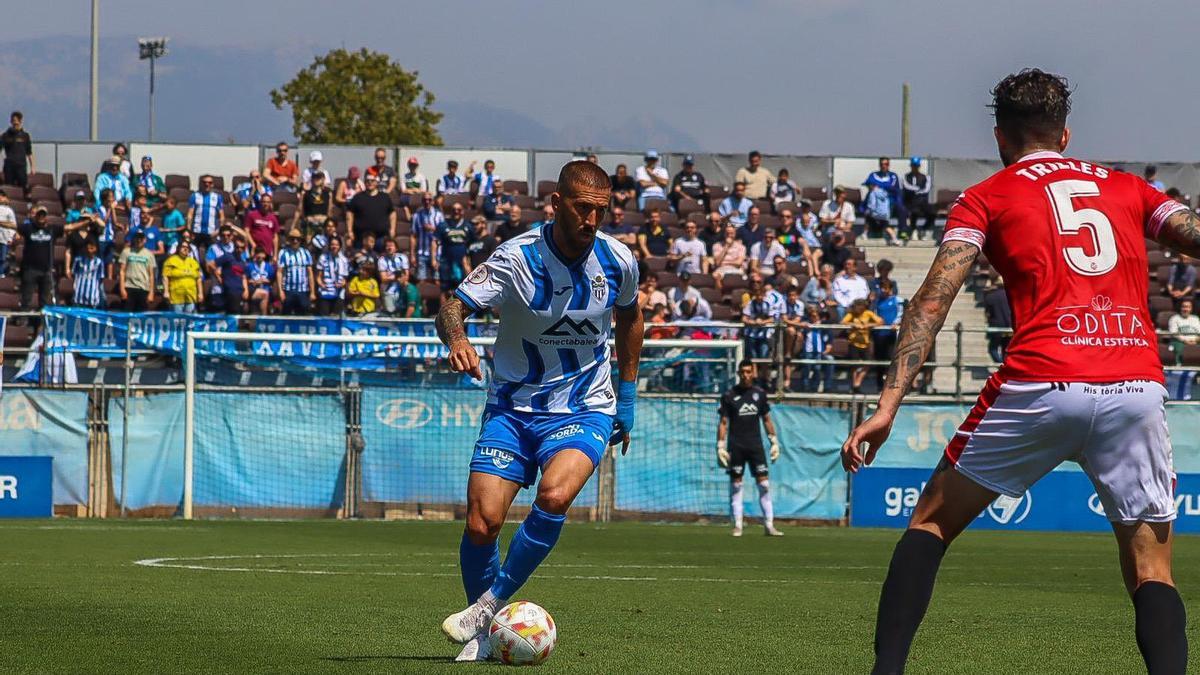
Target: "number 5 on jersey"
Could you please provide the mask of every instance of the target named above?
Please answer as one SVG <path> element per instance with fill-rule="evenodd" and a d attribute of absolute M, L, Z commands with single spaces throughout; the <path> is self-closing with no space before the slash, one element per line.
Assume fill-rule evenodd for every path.
<path fill-rule="evenodd" d="M 1100 276 L 1113 270 L 1117 263 L 1117 247 L 1111 222 L 1101 211 L 1090 208 L 1075 209 L 1072 199 L 1078 197 L 1098 197 L 1101 191 L 1095 182 L 1083 180 L 1062 180 L 1047 185 L 1046 190 L 1060 235 L 1076 234 L 1085 230 L 1090 231 L 1095 245 L 1095 254 L 1090 256 L 1082 246 L 1063 246 L 1064 259 L 1073 271 L 1086 276 Z"/>

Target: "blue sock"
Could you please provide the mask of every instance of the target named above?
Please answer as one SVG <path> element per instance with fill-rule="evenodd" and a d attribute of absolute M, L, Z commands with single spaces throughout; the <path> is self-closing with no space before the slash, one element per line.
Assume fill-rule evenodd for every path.
<path fill-rule="evenodd" d="M 463 584 L 468 604 L 474 603 L 493 583 L 500 569 L 500 556 L 498 544 L 495 540 L 489 544 L 480 546 L 472 543 L 464 531 L 460 546 L 460 565 Z"/>
<path fill-rule="evenodd" d="M 506 601 L 523 585 L 535 570 L 547 556 L 559 538 L 566 516 L 547 513 L 534 504 L 528 515 L 515 534 L 509 545 L 507 556 L 497 578 L 490 588 L 491 596 L 500 601 Z"/>

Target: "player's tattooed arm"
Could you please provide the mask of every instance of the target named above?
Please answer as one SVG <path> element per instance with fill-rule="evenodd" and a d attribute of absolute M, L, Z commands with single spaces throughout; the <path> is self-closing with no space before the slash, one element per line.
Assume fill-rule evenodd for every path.
<path fill-rule="evenodd" d="M 438 337 L 451 350 L 447 359 L 452 371 L 466 373 L 477 379 L 482 379 L 479 357 L 466 335 L 465 320 L 472 312 L 459 298 L 453 296 L 443 304 L 435 321 Z"/>
<path fill-rule="evenodd" d="M 1200 216 L 1189 209 L 1184 209 L 1171 214 L 1163 223 L 1156 238 L 1157 242 L 1170 249 L 1191 256 L 1200 256 Z"/>
<path fill-rule="evenodd" d="M 925 362 L 944 323 L 950 308 L 971 270 L 980 250 L 973 244 L 960 241 L 952 241 L 942 244 L 921 287 L 908 303 L 901 323 L 895 356 L 887 372 L 886 386 L 880 397 L 879 406 L 882 411 L 893 414 L 904 395 L 908 393 Z"/>

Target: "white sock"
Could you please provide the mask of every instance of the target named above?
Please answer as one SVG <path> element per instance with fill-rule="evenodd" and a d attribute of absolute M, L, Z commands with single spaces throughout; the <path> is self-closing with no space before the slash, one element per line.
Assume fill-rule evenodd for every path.
<path fill-rule="evenodd" d="M 768 528 L 772 527 L 773 523 L 773 506 L 769 488 L 769 481 L 764 480 L 758 483 L 759 499 L 760 506 L 763 514 L 764 526 Z"/>
<path fill-rule="evenodd" d="M 743 484 L 740 482 L 731 482 L 730 487 L 731 508 L 734 527 L 740 529 L 743 525 Z"/>

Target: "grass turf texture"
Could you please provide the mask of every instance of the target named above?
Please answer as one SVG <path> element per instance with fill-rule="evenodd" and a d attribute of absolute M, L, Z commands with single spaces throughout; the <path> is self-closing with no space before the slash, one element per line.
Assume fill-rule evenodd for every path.
<path fill-rule="evenodd" d="M 502 667 L 450 664 L 458 648 L 443 639 L 437 626 L 446 615 L 464 606 L 456 559 L 461 523 L 335 522 L 118 522 L 58 520 L 1 523 L 0 672 L 326 672 L 495 672 Z M 675 672 L 762 672 L 861 673 L 869 670 L 876 597 L 898 531 L 789 528 L 784 539 L 765 539 L 754 526 L 739 540 L 717 526 L 573 523 L 567 525 L 559 545 L 519 596 L 547 607 L 559 626 L 559 644 L 544 671 L 592 673 Z M 929 614 L 914 646 L 909 673 L 1129 673 L 1143 670 L 1132 632 L 1132 609 L 1121 585 L 1111 536 L 969 532 L 949 551 Z M 1176 575 L 1186 598 L 1200 595 L 1200 538 L 1182 537 L 1176 543 Z M 191 565 L 224 570 L 142 566 L 134 561 L 162 558 L 158 565 Z"/>

